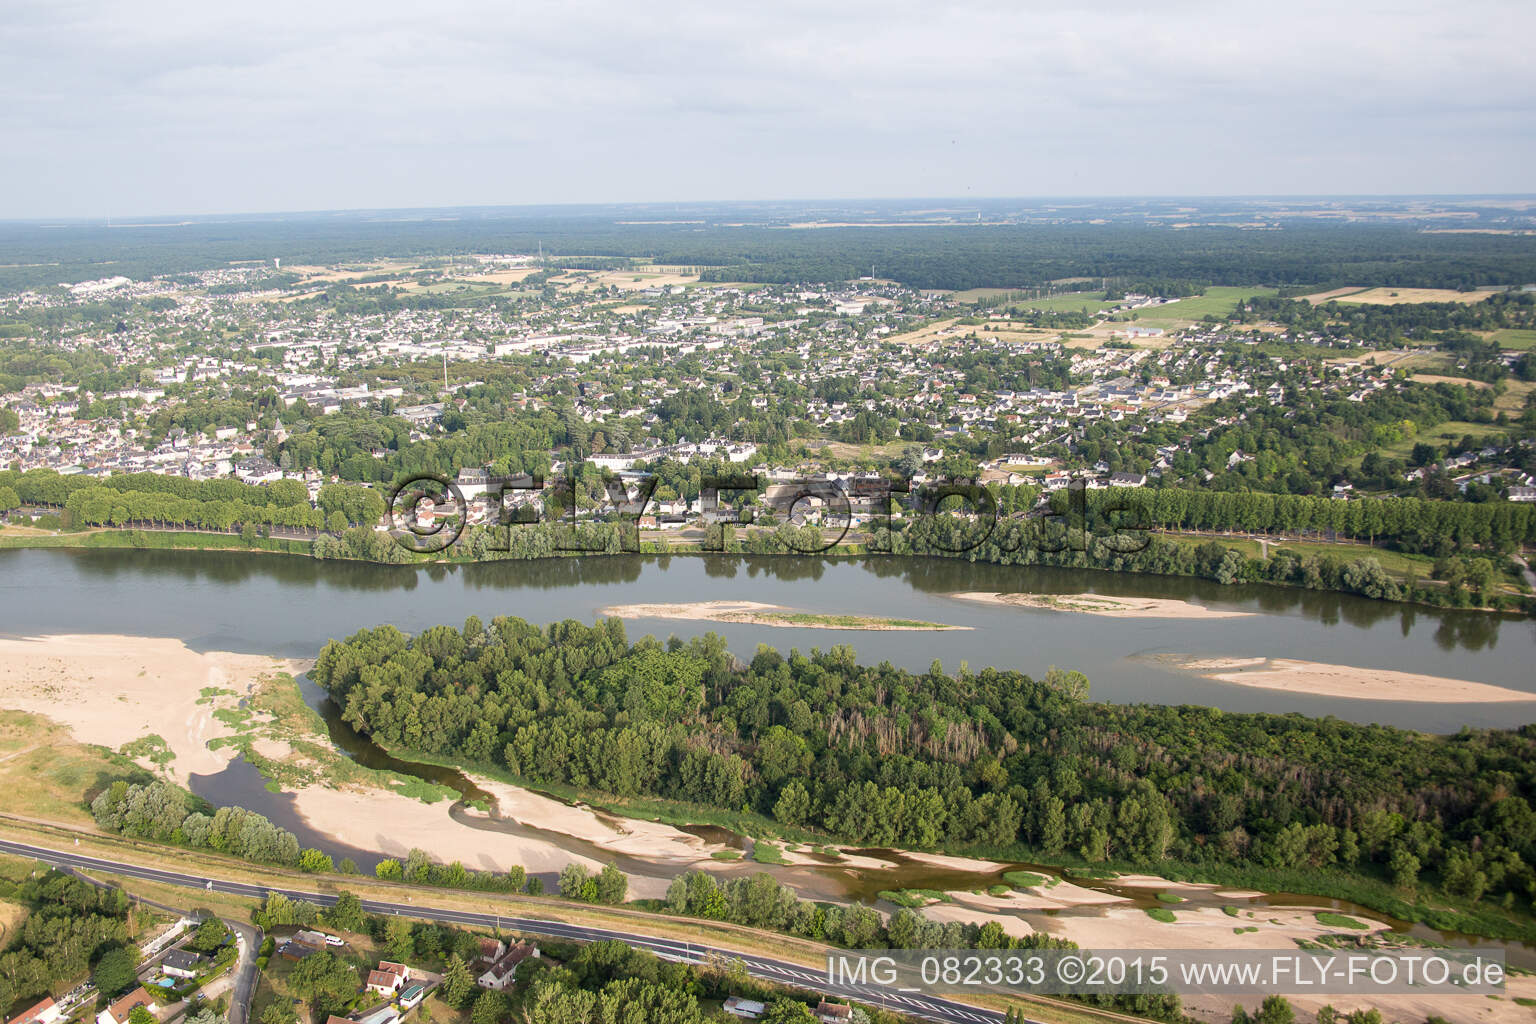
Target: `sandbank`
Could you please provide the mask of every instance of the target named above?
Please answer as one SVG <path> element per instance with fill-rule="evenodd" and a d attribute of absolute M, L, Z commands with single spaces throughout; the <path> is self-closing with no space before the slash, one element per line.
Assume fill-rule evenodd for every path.
<path fill-rule="evenodd" d="M 1153 660 L 1224 682 L 1306 695 L 1355 699 L 1459 704 L 1517 702 L 1536 702 L 1536 693 L 1471 681 L 1395 670 L 1328 664 L 1288 658 L 1211 658 L 1172 654 L 1148 656 Z"/>
<path fill-rule="evenodd" d="M 972 627 L 839 613 L 808 612 L 779 605 L 758 602 L 717 600 L 700 602 L 615 605 L 599 609 L 600 615 L 626 619 L 647 618 L 738 623 L 784 628 L 832 629 L 878 631 L 943 631 L 968 630 Z"/>
<path fill-rule="evenodd" d="M 1052 594 L 973 592 L 956 592 L 948 595 L 953 598 L 989 604 L 1043 610 L 1074 612 L 1118 618 L 1224 619 L 1250 616 L 1254 613 L 1227 609 L 1216 609 L 1180 600 L 1091 594 Z"/>
<path fill-rule="evenodd" d="M 276 672 L 303 673 L 311 663 L 256 655 L 192 651 L 179 639 L 111 635 L 58 635 L 29 638 L 0 638 L 0 706 L 45 716 L 67 727 L 78 741 L 116 749 L 152 734 L 161 737 L 173 757 L 160 770 L 184 786 L 191 774 L 211 774 L 224 770 L 234 750 L 208 750 L 208 741 L 237 732 L 214 715 L 216 711 L 236 708 L 262 678 Z M 146 768 L 157 768 L 147 755 L 137 758 Z"/>

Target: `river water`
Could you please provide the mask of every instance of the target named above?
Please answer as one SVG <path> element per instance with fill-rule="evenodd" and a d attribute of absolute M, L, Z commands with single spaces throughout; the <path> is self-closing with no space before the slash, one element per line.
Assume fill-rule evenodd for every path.
<path fill-rule="evenodd" d="M 953 632 L 867 632 L 665 620 L 631 620 L 629 635 L 721 633 L 736 654 L 748 657 L 763 642 L 781 649 L 853 645 L 863 657 L 923 671 L 937 658 L 947 667 L 996 665 L 1038 675 L 1053 665 L 1086 673 L 1093 698 L 1118 702 L 1195 703 L 1237 711 L 1299 712 L 1441 732 L 1536 722 L 1536 623 L 1529 619 L 1389 604 L 1349 596 L 1261 586 L 1224 587 L 1208 581 L 1072 570 L 975 565 L 956 560 L 878 557 L 858 559 L 618 556 L 409 568 L 220 552 L 25 550 L 0 552 L 0 630 L 7 634 L 110 633 L 177 637 L 193 648 L 311 658 L 327 640 L 385 622 L 411 633 L 431 625 L 510 614 L 541 623 L 570 617 L 589 623 L 608 604 L 757 600 L 807 611 L 916 619 L 973 627 Z M 1331 699 L 1224 684 L 1147 662 L 1144 656 L 1161 653 L 1248 657 L 1290 657 L 1467 679 L 1531 692 L 1531 703 L 1459 705 Z M 808 896 L 872 899 L 881 889 L 978 888 L 998 879 L 938 870 L 892 851 L 872 851 L 892 865 L 879 871 L 769 867 Z M 960 590 L 1169 598 L 1256 614 L 1230 619 L 1118 619 L 1068 612 L 991 606 L 947 597 Z M 212 802 L 250 806 L 297 833 L 301 841 L 371 867 L 377 852 L 342 848 L 295 813 L 290 795 L 271 793 L 255 769 L 239 760 L 217 776 L 194 777 L 193 788 Z M 336 745 L 365 764 L 432 778 L 474 798 L 472 783 L 453 770 L 397 760 L 341 723 L 316 686 L 304 681 L 305 697 L 324 713 Z M 461 800 L 453 816 L 470 827 L 535 835 L 577 853 L 612 861 L 613 853 L 515 822 L 471 813 Z M 1274 894 L 1254 902 L 1282 907 L 1295 898 L 1315 907 L 1330 901 Z M 765 869 L 746 862 L 711 866 L 720 874 Z M 656 875 L 657 866 L 623 857 L 626 871 Z M 1413 928 L 1427 938 L 1463 939 Z"/>
<path fill-rule="evenodd" d="M 923 671 L 937 658 L 946 668 L 999 666 L 1038 675 L 1053 665 L 1087 674 L 1093 698 L 1117 702 L 1198 703 L 1236 711 L 1292 711 L 1441 732 L 1536 722 L 1536 620 L 1390 604 L 1345 595 L 1263 586 L 1224 587 L 1209 581 L 1073 570 L 976 565 L 949 559 L 877 557 L 858 559 L 613 556 L 412 568 L 318 561 L 297 557 L 212 552 L 0 550 L 0 631 L 12 634 L 103 632 L 177 637 L 198 648 L 311 658 L 326 641 L 387 621 L 410 633 L 437 624 L 510 614 L 541 623 L 568 617 L 591 623 L 601 607 L 615 604 L 739 600 L 766 601 L 808 611 L 909 618 L 974 627 L 966 632 L 879 632 L 790 628 L 668 620 L 631 620 L 629 635 L 721 633 L 735 653 L 747 657 L 763 642 L 784 649 L 852 644 L 862 657 Z M 1532 703 L 1467 705 L 1347 700 L 1299 695 L 1216 682 L 1142 659 L 1156 653 L 1246 657 L 1289 657 L 1466 679 L 1531 692 Z M 1230 619 L 1117 619 L 1078 613 L 990 606 L 945 596 L 958 591 L 1081 593 L 1170 598 L 1258 614 Z"/>

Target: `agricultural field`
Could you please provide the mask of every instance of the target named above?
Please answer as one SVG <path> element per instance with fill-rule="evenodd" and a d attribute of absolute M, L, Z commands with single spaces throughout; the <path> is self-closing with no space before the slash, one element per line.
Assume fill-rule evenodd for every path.
<path fill-rule="evenodd" d="M 1368 289 L 1357 286 L 1346 286 L 1299 297 L 1302 301 L 1306 301 L 1316 305 L 1339 299 L 1351 295 L 1357 294 Z"/>
<path fill-rule="evenodd" d="M 1136 323 L 1141 326 L 1170 327 L 1180 326 L 1210 316 L 1224 317 L 1232 312 L 1243 299 L 1253 296 L 1277 294 L 1277 289 L 1257 286 L 1215 286 L 1207 289 L 1205 294 L 1181 299 L 1152 309 L 1135 311 L 1139 314 Z"/>
<path fill-rule="evenodd" d="M 1536 388 L 1536 382 L 1507 379 L 1502 382 L 1505 390 L 1495 399 L 1494 410 L 1508 413 L 1512 416 L 1516 416 L 1526 408 L 1526 401 L 1528 397 Z"/>
<path fill-rule="evenodd" d="M 1490 332 L 1487 336 L 1490 340 L 1496 341 L 1502 349 L 1522 351 L 1529 351 L 1536 347 L 1536 329 L 1506 328 Z"/>
<path fill-rule="evenodd" d="M 1479 302 L 1494 294 L 1494 290 L 1462 291 L 1450 289 L 1376 287 L 1337 297 L 1337 301 L 1377 305 L 1391 305 L 1434 302 Z"/>

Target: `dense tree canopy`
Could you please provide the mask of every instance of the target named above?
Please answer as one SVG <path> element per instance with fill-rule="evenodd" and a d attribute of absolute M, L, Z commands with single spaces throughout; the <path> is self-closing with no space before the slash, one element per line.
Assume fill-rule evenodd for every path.
<path fill-rule="evenodd" d="M 542 629 L 510 617 L 484 627 L 434 627 L 411 639 L 388 625 L 327 645 L 314 672 L 351 725 L 392 746 L 505 768 L 526 778 L 624 795 L 657 795 L 717 808 L 751 809 L 854 842 L 932 848 L 1028 849 L 1054 855 L 1154 864 L 1165 857 L 1288 868 L 1337 866 L 1415 884 L 1422 873 L 1471 901 L 1491 892 L 1528 899 L 1536 882 L 1536 727 L 1442 737 L 1295 715 L 1231 714 L 1208 708 L 1088 703 L 1081 675 L 1053 671 L 1040 680 L 1009 671 L 913 674 L 893 667 L 860 665 L 850 648 L 785 656 L 763 647 L 747 667 L 736 667 L 719 638 L 628 644 L 620 621 L 557 623 Z"/>

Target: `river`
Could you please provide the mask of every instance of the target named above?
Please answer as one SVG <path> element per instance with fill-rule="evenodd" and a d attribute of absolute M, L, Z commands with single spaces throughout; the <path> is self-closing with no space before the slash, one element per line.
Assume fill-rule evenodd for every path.
<path fill-rule="evenodd" d="M 813 611 L 919 619 L 973 627 L 957 632 L 879 632 L 786 628 L 726 623 L 634 620 L 629 633 L 722 634 L 736 653 L 748 656 L 760 642 L 787 649 L 853 644 L 863 655 L 921 671 L 937 658 L 947 667 L 993 665 L 1039 674 L 1052 665 L 1084 671 L 1098 700 L 1212 704 L 1229 710 L 1291 711 L 1436 731 L 1468 725 L 1505 727 L 1536 719 L 1536 624 L 1527 619 L 1381 603 L 1344 595 L 1259 586 L 1224 587 L 1207 581 L 1044 568 L 1001 567 L 938 559 L 847 559 L 630 556 L 405 568 L 234 553 L 145 551 L 0 550 L 0 629 L 9 634 L 112 633 L 176 637 L 196 648 L 311 658 L 328 639 L 387 621 L 407 632 L 477 616 L 516 615 L 539 623 L 568 617 L 590 622 L 600 608 L 614 604 L 746 599 Z M 1290 657 L 1462 678 L 1532 692 L 1531 704 L 1455 705 L 1329 699 L 1224 684 L 1147 663 L 1141 656 L 1164 652 L 1204 655 Z M 718 874 L 767 869 L 809 896 L 871 900 L 885 888 L 982 888 L 1001 877 L 933 867 L 893 851 L 868 851 L 890 865 L 876 871 L 720 863 Z M 1228 619 L 1116 619 L 1066 612 L 991 606 L 947 597 L 958 590 L 1172 598 L 1256 614 Z M 214 802 L 250 806 L 297 833 L 301 841 L 371 867 L 378 853 L 341 847 L 297 815 L 289 795 L 271 792 L 254 768 L 239 759 L 217 776 L 194 776 L 193 789 Z M 305 698 L 324 713 L 333 742 L 363 764 L 430 778 L 472 798 L 482 795 L 456 770 L 397 760 L 342 724 L 317 687 L 305 680 Z M 612 851 L 505 819 L 468 814 L 461 799 L 453 817 L 472 828 L 537 835 L 573 853 L 614 861 Z M 1248 900 L 1225 897 L 1219 902 L 1279 907 L 1300 903 L 1362 913 L 1361 908 L 1319 898 L 1273 894 Z M 1080 880 L 1081 884 L 1156 905 L 1147 892 L 1120 891 L 1114 884 Z M 663 868 L 620 856 L 623 870 L 654 877 Z M 1426 938 L 1467 943 L 1467 938 L 1398 923 Z M 1531 948 L 1510 944 L 1517 960 L 1536 961 Z"/>
<path fill-rule="evenodd" d="M 1039 675 L 1052 665 L 1084 672 L 1095 699 L 1118 702 L 1195 703 L 1236 711 L 1298 712 L 1440 732 L 1536 722 L 1536 620 L 1377 602 L 1347 595 L 1257 585 L 1224 587 L 1208 581 L 1075 570 L 978 565 L 950 559 L 877 557 L 862 559 L 614 556 L 403 568 L 243 553 L 111 550 L 0 550 L 0 629 L 9 634 L 110 633 L 177 637 L 195 648 L 311 658 L 326 641 L 387 621 L 410 633 L 432 625 L 510 614 L 540 623 L 569 617 L 591 623 L 599 609 L 614 604 L 742 600 L 768 602 L 810 611 L 918 619 L 973 627 L 951 632 L 872 632 L 645 619 L 627 622 L 630 635 L 720 633 L 735 652 L 748 657 L 763 642 L 784 649 L 853 645 L 863 657 L 923 671 L 937 658 L 946 668 L 999 666 Z M 1532 703 L 1442 704 L 1335 699 L 1221 683 L 1142 659 L 1156 653 L 1243 657 L 1288 657 L 1465 679 L 1531 692 Z M 1227 619 L 1116 619 L 1078 613 L 991 606 L 945 596 L 956 591 L 1080 593 L 1172 598 L 1257 614 Z"/>

